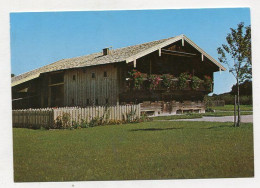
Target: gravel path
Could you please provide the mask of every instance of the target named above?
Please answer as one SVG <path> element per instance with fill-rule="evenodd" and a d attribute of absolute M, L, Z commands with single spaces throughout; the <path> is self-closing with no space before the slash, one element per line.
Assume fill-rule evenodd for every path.
<path fill-rule="evenodd" d="M 170 121 L 200 121 L 217 122 L 233 122 L 234 120 L 234 116 L 223 116 L 221 117 L 205 117 L 193 119 L 185 119 L 169 120 Z M 253 115 L 242 115 L 241 118 L 241 122 L 248 123 L 252 123 L 253 121 Z"/>

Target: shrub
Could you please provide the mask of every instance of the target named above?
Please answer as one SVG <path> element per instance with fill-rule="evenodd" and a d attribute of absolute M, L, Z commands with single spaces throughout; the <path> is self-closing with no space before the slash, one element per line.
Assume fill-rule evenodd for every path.
<path fill-rule="evenodd" d="M 128 123 L 133 122 L 131 121 L 135 121 L 136 111 L 137 110 L 131 110 L 130 112 L 125 114 L 123 117 L 123 122 Z"/>
<path fill-rule="evenodd" d="M 165 88 L 170 88 L 171 84 L 172 86 L 173 81 L 171 80 L 175 77 L 174 76 L 169 74 L 165 74 L 161 76 L 162 81 L 160 82 L 162 82 L 162 86 Z"/>
<path fill-rule="evenodd" d="M 153 118 L 149 117 L 146 113 L 142 113 L 140 119 L 137 121 L 140 122 L 153 121 Z"/>
<path fill-rule="evenodd" d="M 116 125 L 125 123 L 121 120 L 109 120 L 107 124 L 111 125 L 115 125 L 116 123 Z"/>
<path fill-rule="evenodd" d="M 69 113 L 63 113 L 62 115 L 57 117 L 54 123 L 54 126 L 49 128 L 63 129 L 67 128 L 71 128 L 71 126 L 70 122 L 71 118 Z"/>
<path fill-rule="evenodd" d="M 190 79 L 191 79 L 191 75 L 186 72 L 183 73 L 182 72 L 178 78 L 178 83 L 179 89 L 185 89 L 183 88 L 187 87 L 187 80 Z"/>
<path fill-rule="evenodd" d="M 161 80 L 159 76 L 155 75 L 149 75 L 148 77 L 149 87 L 150 89 L 154 89 L 159 85 L 160 81 Z"/>
<path fill-rule="evenodd" d="M 102 123 L 100 119 L 100 117 L 94 117 L 89 123 L 89 127 L 93 127 L 101 125 Z"/>
<path fill-rule="evenodd" d="M 207 112 L 215 112 L 215 110 L 211 108 L 208 107 L 204 110 Z"/>
<path fill-rule="evenodd" d="M 196 76 L 193 76 L 191 79 L 191 88 L 194 90 L 198 89 L 202 80 Z"/>
<path fill-rule="evenodd" d="M 140 89 L 143 82 L 143 80 L 142 73 L 134 69 L 135 70 L 133 70 L 130 72 L 129 73 L 130 77 L 133 79 L 134 87 L 134 88 L 139 89 Z"/>
<path fill-rule="evenodd" d="M 204 78 L 204 83 L 203 84 L 206 90 L 211 90 L 212 86 L 212 80 L 210 76 L 205 75 Z"/>

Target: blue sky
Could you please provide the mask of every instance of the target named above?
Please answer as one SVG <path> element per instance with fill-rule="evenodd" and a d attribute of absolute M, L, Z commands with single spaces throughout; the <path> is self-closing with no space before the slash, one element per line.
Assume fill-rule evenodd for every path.
<path fill-rule="evenodd" d="M 61 59 L 85 55 L 100 51 L 105 47 L 119 48 L 174 36 L 184 34 L 192 40 L 214 58 L 217 59 L 218 55 L 216 49 L 224 43 L 227 33 L 230 32 L 230 28 L 236 28 L 238 23 L 243 21 L 246 25 L 250 25 L 250 10 L 247 8 L 230 8 L 226 9 L 197 9 L 163 10 L 147 10 L 125 11 L 97 11 L 75 12 L 10 13 L 11 35 L 11 66 L 12 72 L 16 75 L 26 72 L 54 62 Z M 214 90 L 217 94 L 230 91 L 235 80 L 231 74 L 226 71 L 220 74 L 219 72 L 214 74 L 215 83 Z"/>

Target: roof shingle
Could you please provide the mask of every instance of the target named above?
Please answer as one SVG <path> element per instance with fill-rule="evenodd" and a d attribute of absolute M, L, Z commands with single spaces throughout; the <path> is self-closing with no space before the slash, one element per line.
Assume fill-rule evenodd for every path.
<path fill-rule="evenodd" d="M 14 83 L 17 82 L 24 82 L 21 80 L 26 80 L 27 82 L 27 78 L 30 78 L 37 77 L 42 73 L 55 71 L 60 70 L 75 68 L 91 66 L 95 65 L 99 65 L 111 63 L 121 62 L 126 60 L 127 58 L 140 52 L 146 50 L 151 47 L 155 46 L 172 38 L 174 37 L 171 37 L 171 38 L 154 41 L 137 45 L 122 48 L 111 50 L 109 55 L 105 55 L 104 56 L 102 52 L 95 53 L 88 55 L 72 58 L 60 60 L 53 63 L 22 74 L 14 77 L 12 77 L 12 85 L 18 85 Z"/>

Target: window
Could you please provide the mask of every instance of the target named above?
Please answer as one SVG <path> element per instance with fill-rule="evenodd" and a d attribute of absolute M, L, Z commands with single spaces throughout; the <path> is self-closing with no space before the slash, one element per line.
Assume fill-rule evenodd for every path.
<path fill-rule="evenodd" d="M 90 102 L 88 98 L 86 101 L 87 106 L 88 105 L 90 105 Z"/>
<path fill-rule="evenodd" d="M 95 73 L 92 73 L 92 78 L 95 78 Z"/>
<path fill-rule="evenodd" d="M 95 105 L 98 105 L 98 99 L 95 100 Z"/>
<path fill-rule="evenodd" d="M 109 103 L 108 98 L 106 98 L 105 101 L 106 105 Z"/>
<path fill-rule="evenodd" d="M 107 77 L 107 72 L 105 71 L 104 73 L 104 77 Z"/>
<path fill-rule="evenodd" d="M 74 105 L 74 98 L 72 98 L 72 105 Z"/>
<path fill-rule="evenodd" d="M 76 78 L 75 74 L 74 76 L 73 74 L 73 80 L 77 79 Z"/>

